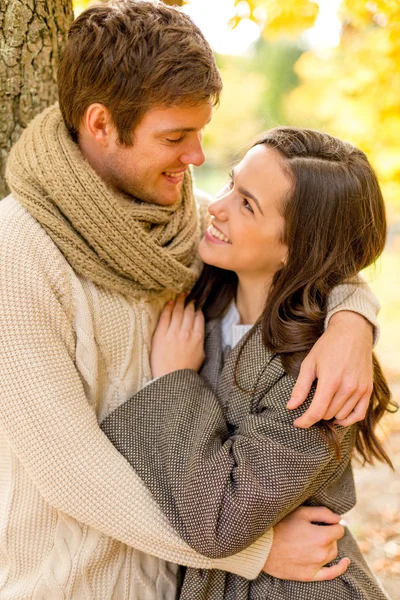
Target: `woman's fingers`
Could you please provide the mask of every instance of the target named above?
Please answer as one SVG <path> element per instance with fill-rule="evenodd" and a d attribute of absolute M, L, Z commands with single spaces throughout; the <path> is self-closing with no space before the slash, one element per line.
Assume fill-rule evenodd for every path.
<path fill-rule="evenodd" d="M 195 311 L 194 303 L 190 302 L 184 309 L 182 317 L 181 330 L 184 334 L 184 335 L 188 336 L 192 333 L 194 325 Z"/>
<path fill-rule="evenodd" d="M 195 312 L 194 321 L 194 332 L 196 336 L 204 338 L 205 322 L 204 316 L 201 310 L 199 310 Z"/>
<path fill-rule="evenodd" d="M 164 307 L 160 315 L 156 330 L 160 334 L 165 335 L 169 328 L 174 307 L 174 303 L 171 299 Z"/>
<path fill-rule="evenodd" d="M 172 313 L 170 326 L 173 331 L 179 331 L 181 328 L 184 315 L 185 306 L 184 305 L 186 294 L 182 293 L 177 296 L 175 301 L 174 306 Z"/>
<path fill-rule="evenodd" d="M 335 579 L 337 577 L 344 574 L 349 566 L 351 562 L 349 558 L 342 558 L 338 563 L 328 567 L 323 567 L 317 571 L 313 578 L 313 581 L 323 581 Z"/>

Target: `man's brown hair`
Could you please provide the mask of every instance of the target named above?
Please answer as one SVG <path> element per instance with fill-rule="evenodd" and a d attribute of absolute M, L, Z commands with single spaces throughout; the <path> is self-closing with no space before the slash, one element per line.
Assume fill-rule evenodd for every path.
<path fill-rule="evenodd" d="M 70 28 L 67 42 L 61 58 L 58 74 L 59 102 L 64 121 L 73 138 L 77 140 L 80 123 L 88 106 L 93 103 L 101 103 L 109 110 L 118 133 L 120 144 L 131 145 L 133 141 L 133 130 L 147 111 L 154 106 L 169 106 L 182 104 L 195 105 L 209 100 L 214 106 L 217 102 L 223 85 L 210 47 L 199 29 L 188 16 L 177 9 L 156 1 L 134 0 L 114 0 L 108 3 L 92 6 L 79 15 Z"/>

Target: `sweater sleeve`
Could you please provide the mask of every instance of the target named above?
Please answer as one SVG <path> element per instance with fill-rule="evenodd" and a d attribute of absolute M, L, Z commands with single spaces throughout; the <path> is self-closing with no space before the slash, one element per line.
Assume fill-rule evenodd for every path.
<path fill-rule="evenodd" d="M 172 562 L 199 568 L 221 568 L 248 578 L 256 577 L 264 564 L 271 542 L 271 536 L 267 535 L 251 549 L 228 559 L 213 561 L 191 549 L 174 530 L 144 483 L 101 431 L 94 411 L 87 400 L 82 380 L 74 362 L 75 339 L 67 302 L 69 278 L 67 264 L 54 250 L 39 225 L 33 237 L 23 228 L 24 215 L 19 212 L 16 218 L 2 224 L 0 251 L 0 385 L 1 394 L 0 424 L 20 462 L 46 501 L 56 509 L 132 547 Z"/>
<path fill-rule="evenodd" d="M 331 317 L 336 313 L 344 310 L 358 313 L 370 322 L 373 328 L 373 340 L 374 346 L 377 344 L 380 331 L 377 316 L 380 309 L 379 301 L 360 274 L 358 277 L 348 283 L 339 285 L 334 288 L 328 298 L 328 310 L 325 322 L 325 328 L 327 328 Z"/>
<path fill-rule="evenodd" d="M 107 417 L 101 426 L 114 444 L 146 482 L 174 526 L 189 544 L 203 554 L 214 557 L 227 555 L 240 550 L 317 492 L 335 472 L 338 463 L 332 458 L 332 451 L 316 425 L 306 430 L 293 427 L 293 420 L 299 416 L 299 411 L 288 411 L 285 406 L 295 381 L 285 375 L 281 376 L 261 398 L 256 413 L 247 411 L 244 394 L 226 402 L 240 402 L 240 410 L 246 413 L 235 426 L 227 425 L 220 400 L 195 371 L 185 370 L 168 374 L 144 389 Z M 344 452 L 343 469 L 348 463 L 349 454 Z M 343 430 L 347 443 L 351 435 L 350 430 Z"/>

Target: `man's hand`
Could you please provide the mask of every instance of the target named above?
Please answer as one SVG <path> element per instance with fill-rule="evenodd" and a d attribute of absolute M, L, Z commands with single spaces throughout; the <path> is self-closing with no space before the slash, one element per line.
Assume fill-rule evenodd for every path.
<path fill-rule="evenodd" d="M 372 391 L 373 381 L 372 354 L 372 325 L 363 317 L 351 311 L 342 311 L 333 315 L 326 331 L 317 342 L 303 362 L 299 375 L 290 400 L 286 406 L 290 409 L 298 408 L 305 400 L 315 379 L 319 379 L 312 403 L 302 416 L 293 422 L 297 427 L 306 428 L 323 419 L 328 420 L 336 416 L 336 423 L 342 426 L 347 426 L 362 420 L 365 416 Z"/>
<path fill-rule="evenodd" d="M 304 582 L 330 580 L 342 575 L 347 569 L 350 563 L 349 558 L 344 558 L 336 564 L 329 567 L 323 566 L 337 558 L 337 541 L 344 536 L 344 528 L 339 524 L 340 516 L 334 513 L 325 507 L 299 507 L 274 526 L 273 542 L 269 556 L 263 569 L 266 573 L 277 578 Z M 326 526 L 314 525 L 315 522 L 327 523 Z"/>

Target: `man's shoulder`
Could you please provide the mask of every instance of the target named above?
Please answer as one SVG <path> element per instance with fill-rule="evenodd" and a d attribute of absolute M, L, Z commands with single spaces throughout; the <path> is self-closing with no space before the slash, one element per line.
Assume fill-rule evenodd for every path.
<path fill-rule="evenodd" d="M 53 271 L 55 276 L 60 276 L 60 270 L 67 268 L 68 264 L 60 251 L 37 220 L 11 195 L 0 201 L 0 261 L 4 264 L 12 265 L 12 276 L 18 279 L 19 274 L 47 273 L 50 278 Z"/>
<path fill-rule="evenodd" d="M 22 205 L 14 198 L 12 194 L 10 194 L 6 197 L 0 201 L 0 213 L 2 218 L 0 222 L 0 226 L 5 220 L 12 218 L 15 214 L 19 213 L 24 212 Z"/>
<path fill-rule="evenodd" d="M 0 201 L 0 229 L 2 241 L 4 233 L 7 232 L 6 241 L 12 241 L 15 237 L 20 235 L 22 231 L 33 234 L 39 232 L 40 225 L 38 223 L 20 203 L 11 194 Z"/>

